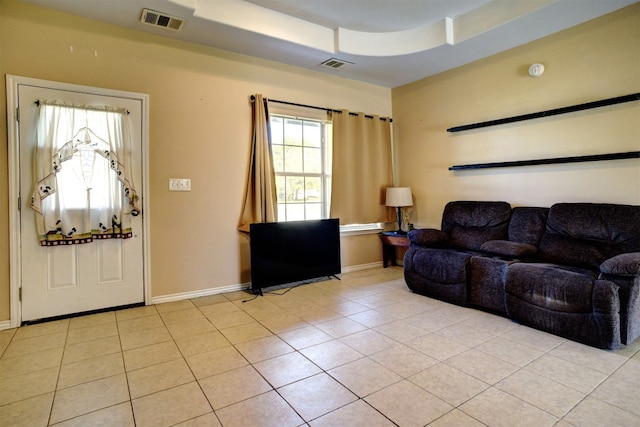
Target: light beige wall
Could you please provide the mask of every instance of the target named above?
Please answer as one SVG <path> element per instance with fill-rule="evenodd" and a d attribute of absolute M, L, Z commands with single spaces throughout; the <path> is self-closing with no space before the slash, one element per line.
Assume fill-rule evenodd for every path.
<path fill-rule="evenodd" d="M 378 234 L 367 234 L 363 235 L 356 235 L 346 236 L 341 238 L 341 259 L 343 265 L 353 266 L 366 265 L 375 262 L 379 262 L 382 266 L 382 249 L 380 240 Z"/>
<path fill-rule="evenodd" d="M 624 152 L 640 150 L 640 101 L 581 112 L 452 134 L 445 131 L 449 127 L 523 114 L 640 92 L 640 4 L 636 4 L 606 16 L 483 60 L 392 90 L 393 110 L 400 185 L 412 187 L 415 199 L 412 221 L 422 227 L 439 227 L 444 203 L 453 200 L 505 200 L 516 206 L 547 206 L 560 201 L 606 202 L 640 204 L 640 159 L 453 172 L 447 169 L 453 165 Z M 527 76 L 528 65 L 541 61 L 546 67 L 546 72 L 538 79 Z"/>
<path fill-rule="evenodd" d="M 249 94 L 260 93 L 271 98 L 327 107 L 342 108 L 387 116 L 391 115 L 391 89 L 353 81 L 133 31 L 10 0 L 0 0 L 0 70 L 3 76 L 9 74 L 150 94 L 150 187 L 146 193 L 150 199 L 151 249 L 151 275 L 154 296 L 159 296 L 244 283 L 249 280 L 249 241 L 236 230 L 242 201 L 249 157 L 250 123 Z M 9 318 L 9 258 L 8 239 L 3 236 L 0 240 L 0 320 Z M 382 260 L 380 251 L 370 252 L 366 236 L 361 246 L 353 236 L 343 256 L 345 266 Z M 168 182 L 170 178 L 191 178 L 192 191 L 187 193 L 168 193 Z M 0 150 L 0 193 L 7 194 L 7 148 Z M 0 196 L 0 236 L 8 235 L 8 199 Z M 6 110 L 3 82 L 1 91 L 0 116 L 0 140 L 6 148 Z"/>

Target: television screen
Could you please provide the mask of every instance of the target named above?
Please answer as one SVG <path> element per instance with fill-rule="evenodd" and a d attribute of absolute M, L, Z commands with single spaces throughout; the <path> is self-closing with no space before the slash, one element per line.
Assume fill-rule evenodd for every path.
<path fill-rule="evenodd" d="M 269 223 L 255 223 L 250 225 L 251 283 L 251 288 L 254 292 L 266 287 L 301 281 L 339 274 L 341 271 L 339 225 L 339 219 L 328 219 L 324 220 L 315 220 Z"/>

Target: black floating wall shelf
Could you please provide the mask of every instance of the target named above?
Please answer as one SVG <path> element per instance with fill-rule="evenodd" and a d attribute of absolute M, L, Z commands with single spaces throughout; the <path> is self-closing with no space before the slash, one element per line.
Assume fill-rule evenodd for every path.
<path fill-rule="evenodd" d="M 570 106 L 517 116 L 488 121 L 449 128 L 446 132 L 457 132 L 486 127 L 522 121 L 545 117 L 596 108 L 612 105 L 640 100 L 640 92 L 628 95 Z"/>
<path fill-rule="evenodd" d="M 629 152 L 606 154 L 568 157 L 554 158 L 514 161 L 490 163 L 473 164 L 463 165 L 455 165 L 448 168 L 450 170 L 454 171 L 463 170 L 478 169 L 525 166 L 542 165 L 565 163 L 574 163 L 600 161 L 625 159 L 640 158 L 640 151 L 632 151 L 634 152 Z"/>

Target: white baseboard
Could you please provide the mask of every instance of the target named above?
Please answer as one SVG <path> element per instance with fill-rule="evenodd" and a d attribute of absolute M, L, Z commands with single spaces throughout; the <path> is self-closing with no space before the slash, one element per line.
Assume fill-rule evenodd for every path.
<path fill-rule="evenodd" d="M 0 321 L 0 330 L 11 329 L 11 322 L 10 320 L 6 320 L 4 321 Z"/>
<path fill-rule="evenodd" d="M 158 304 L 183 300 L 208 296 L 224 293 L 238 291 L 242 291 L 249 288 L 251 284 L 238 284 L 236 285 L 232 285 L 195 291 L 152 297 L 151 304 Z"/>
<path fill-rule="evenodd" d="M 342 268 L 342 273 L 346 273 L 364 270 L 376 268 L 378 268 L 382 266 L 381 260 L 377 262 L 357 265 Z"/>
<path fill-rule="evenodd" d="M 346 273 L 358 271 L 379 268 L 383 268 L 382 261 L 378 261 L 378 262 L 371 263 L 358 265 L 354 266 L 346 267 L 342 269 L 342 273 Z M 400 259 L 396 260 L 397 266 L 403 267 L 403 261 L 404 260 Z"/>
<path fill-rule="evenodd" d="M 192 291 L 167 295 L 152 297 L 150 304 L 158 304 L 178 301 L 183 300 L 214 295 L 224 293 L 238 291 L 243 291 L 251 287 L 249 283 L 245 283 L 243 284 L 229 285 L 229 286 L 205 289 L 196 291 Z M 346 273 L 370 269 L 381 267 L 381 262 L 377 262 L 358 265 L 342 268 L 342 273 Z M 0 321 L 0 329 L 2 329 L 2 324 Z M 10 323 L 7 320 L 7 325 Z"/>

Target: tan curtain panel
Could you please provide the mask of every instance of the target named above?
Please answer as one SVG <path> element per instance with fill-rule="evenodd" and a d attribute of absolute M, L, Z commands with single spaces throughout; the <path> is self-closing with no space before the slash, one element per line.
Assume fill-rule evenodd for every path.
<path fill-rule="evenodd" d="M 242 231 L 249 232 L 251 223 L 270 222 L 277 222 L 277 197 L 271 145 L 271 140 L 267 100 L 262 95 L 257 94 L 252 104 L 253 130 L 252 145 L 249 169 L 242 213 L 238 229 Z"/>
<path fill-rule="evenodd" d="M 390 119 L 382 120 L 377 116 L 354 115 L 343 109 L 342 113 L 332 113 L 333 133 L 332 178 L 330 217 L 340 219 L 340 225 L 383 222 L 388 220 L 388 212 L 385 207 L 384 196 L 387 187 L 392 186 L 392 173 Z"/>

